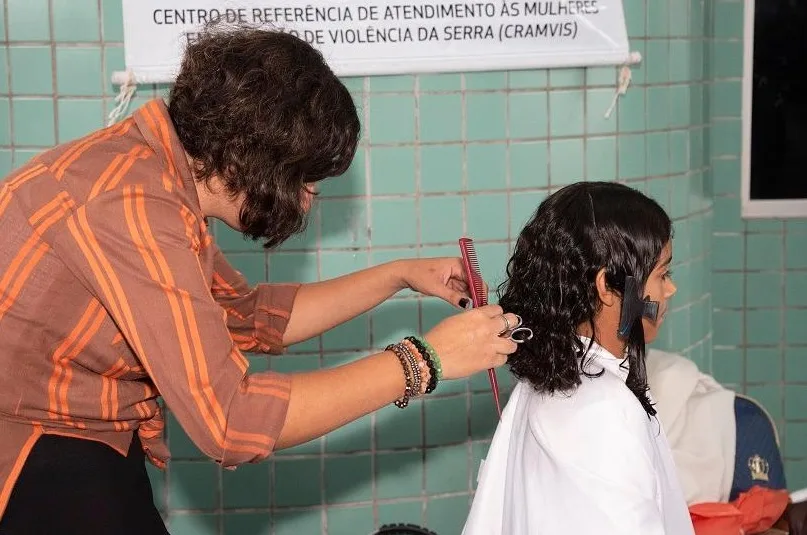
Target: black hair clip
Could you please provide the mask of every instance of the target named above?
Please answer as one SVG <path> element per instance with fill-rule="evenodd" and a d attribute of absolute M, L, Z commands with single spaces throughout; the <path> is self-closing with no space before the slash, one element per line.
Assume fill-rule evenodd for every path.
<path fill-rule="evenodd" d="M 638 281 L 632 276 L 626 276 L 624 290 L 622 296 L 622 300 L 620 320 L 618 331 L 618 335 L 623 338 L 627 338 L 636 321 L 642 317 L 655 321 L 658 315 L 659 305 L 658 301 L 651 301 L 648 295 L 642 300 Z"/>

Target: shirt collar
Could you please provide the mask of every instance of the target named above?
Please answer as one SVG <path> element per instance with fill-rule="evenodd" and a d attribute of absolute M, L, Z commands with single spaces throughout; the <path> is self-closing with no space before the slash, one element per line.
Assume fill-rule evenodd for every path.
<path fill-rule="evenodd" d="M 165 169 L 163 179 L 170 181 L 183 191 L 196 209 L 201 209 L 192 173 L 183 147 L 180 141 L 170 117 L 165 103 L 161 98 L 151 100 L 135 111 L 132 115 L 137 126 L 149 146 L 161 161 Z"/>

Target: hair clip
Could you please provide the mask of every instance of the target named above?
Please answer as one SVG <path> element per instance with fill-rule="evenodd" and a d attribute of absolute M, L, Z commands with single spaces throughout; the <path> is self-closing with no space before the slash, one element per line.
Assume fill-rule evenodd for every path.
<path fill-rule="evenodd" d="M 617 334 L 623 338 L 627 337 L 636 321 L 642 317 L 655 321 L 657 318 L 659 307 L 659 302 L 650 300 L 649 296 L 642 299 L 638 282 L 635 277 L 628 275 L 625 279 L 625 284 L 622 296 L 622 301 L 619 328 Z"/>

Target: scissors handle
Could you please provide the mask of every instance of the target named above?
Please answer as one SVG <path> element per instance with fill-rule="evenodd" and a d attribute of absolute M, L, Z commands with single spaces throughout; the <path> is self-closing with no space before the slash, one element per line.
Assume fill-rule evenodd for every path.
<path fill-rule="evenodd" d="M 532 330 L 527 327 L 517 327 L 508 333 L 507 334 L 509 339 L 515 343 L 520 344 L 532 339 L 534 335 Z"/>

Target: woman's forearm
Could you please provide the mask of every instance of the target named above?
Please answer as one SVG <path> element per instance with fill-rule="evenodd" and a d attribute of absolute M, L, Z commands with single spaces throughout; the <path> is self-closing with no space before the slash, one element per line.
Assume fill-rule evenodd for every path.
<path fill-rule="evenodd" d="M 330 280 L 302 285 L 296 296 L 289 321 L 283 336 L 283 345 L 288 346 L 309 339 L 352 319 L 376 306 L 402 289 L 402 279 L 399 273 L 400 263 L 391 262 Z"/>
<path fill-rule="evenodd" d="M 291 397 L 285 422 L 275 449 L 288 448 L 316 438 L 391 403 L 404 393 L 405 382 L 402 367 L 396 356 L 390 352 L 383 352 L 339 367 L 292 375 Z"/>

